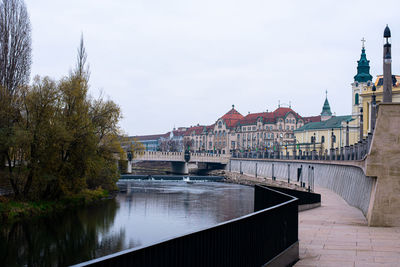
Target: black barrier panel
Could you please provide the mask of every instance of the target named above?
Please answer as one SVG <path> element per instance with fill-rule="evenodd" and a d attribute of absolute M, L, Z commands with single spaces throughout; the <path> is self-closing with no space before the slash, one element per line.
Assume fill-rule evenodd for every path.
<path fill-rule="evenodd" d="M 255 186 L 255 207 L 260 210 L 251 214 L 219 224 L 215 226 L 145 247 L 130 249 L 94 260 L 76 265 L 77 266 L 180 266 L 260 266 L 270 261 L 280 254 L 289 248 L 298 243 L 298 199 L 265 187 Z M 287 262 L 294 263 L 298 258 L 298 249 L 295 254 L 289 254 Z"/>
<path fill-rule="evenodd" d="M 292 189 L 276 187 L 271 186 L 267 186 L 268 188 L 287 194 L 294 197 L 298 198 L 298 205 L 313 204 L 321 203 L 321 195 L 316 193 L 309 192 L 296 190 Z"/>

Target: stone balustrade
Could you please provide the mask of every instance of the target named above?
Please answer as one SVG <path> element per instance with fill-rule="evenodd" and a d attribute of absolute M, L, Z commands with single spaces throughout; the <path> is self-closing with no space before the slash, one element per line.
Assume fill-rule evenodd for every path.
<path fill-rule="evenodd" d="M 150 151 L 143 151 L 141 152 L 137 152 L 133 155 L 135 160 L 151 161 L 162 161 L 181 162 L 185 162 L 184 152 L 172 152 Z M 198 162 L 213 163 L 228 164 L 230 157 L 230 155 L 226 155 L 207 153 L 190 153 L 190 158 L 189 162 Z"/>

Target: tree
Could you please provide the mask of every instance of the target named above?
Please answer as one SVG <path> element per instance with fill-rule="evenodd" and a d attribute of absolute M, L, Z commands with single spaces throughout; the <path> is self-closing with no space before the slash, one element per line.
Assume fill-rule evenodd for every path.
<path fill-rule="evenodd" d="M 20 87 L 27 84 L 29 80 L 31 61 L 31 29 L 29 17 L 25 4 L 22 0 L 1 0 L 0 5 L 0 85 L 7 89 L 8 93 L 11 95 L 17 94 Z"/>
<path fill-rule="evenodd" d="M 17 180 L 21 173 L 21 167 L 16 174 L 15 169 L 16 164 L 20 163 L 24 154 L 20 147 L 24 145 L 17 142 L 16 124 L 21 118 L 21 108 L 22 102 L 21 93 L 29 80 L 31 61 L 31 30 L 29 18 L 24 2 L 21 0 L 0 0 L 0 172 L 4 171 L 5 162 L 7 162 L 7 175 L 15 193 L 19 194 Z"/>

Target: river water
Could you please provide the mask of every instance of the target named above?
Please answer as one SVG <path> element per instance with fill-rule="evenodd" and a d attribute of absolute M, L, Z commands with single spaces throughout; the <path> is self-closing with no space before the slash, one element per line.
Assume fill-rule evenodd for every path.
<path fill-rule="evenodd" d="M 100 202 L 89 207 L 80 208 L 49 217 L 26 221 L 9 226 L 1 226 L 0 235 L 0 266 L 65 266 L 89 260 L 130 248 L 146 245 L 214 225 L 218 223 L 248 214 L 253 211 L 253 187 L 217 182 L 197 181 L 188 183 L 184 181 L 152 181 L 120 180 L 118 184 L 121 190 L 115 199 Z"/>

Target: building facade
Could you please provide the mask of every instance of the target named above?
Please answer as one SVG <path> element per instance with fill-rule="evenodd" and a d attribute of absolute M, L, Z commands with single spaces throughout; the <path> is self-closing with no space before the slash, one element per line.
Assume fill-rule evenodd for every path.
<path fill-rule="evenodd" d="M 353 144 L 358 141 L 358 132 L 357 128 L 349 127 L 349 124 L 354 120 L 351 115 L 339 116 L 333 116 L 330 107 L 328 100 L 326 96 L 320 116 L 311 117 L 315 120 L 308 123 L 294 131 L 296 139 L 296 155 L 306 154 L 315 149 L 319 155 L 327 154 L 330 149 L 341 147 L 346 145 Z M 318 121 L 318 117 L 321 119 Z"/>
<path fill-rule="evenodd" d="M 287 149 L 287 145 L 295 143 L 294 130 L 304 125 L 304 121 L 302 117 L 289 107 L 279 107 L 273 112 L 250 113 L 245 116 L 241 115 L 233 106 L 231 110 L 217 120 L 214 124 L 207 126 L 200 126 L 190 127 L 185 134 L 185 141 L 191 151 L 224 154 L 235 152 L 250 152 L 282 150 L 283 146 Z"/>

